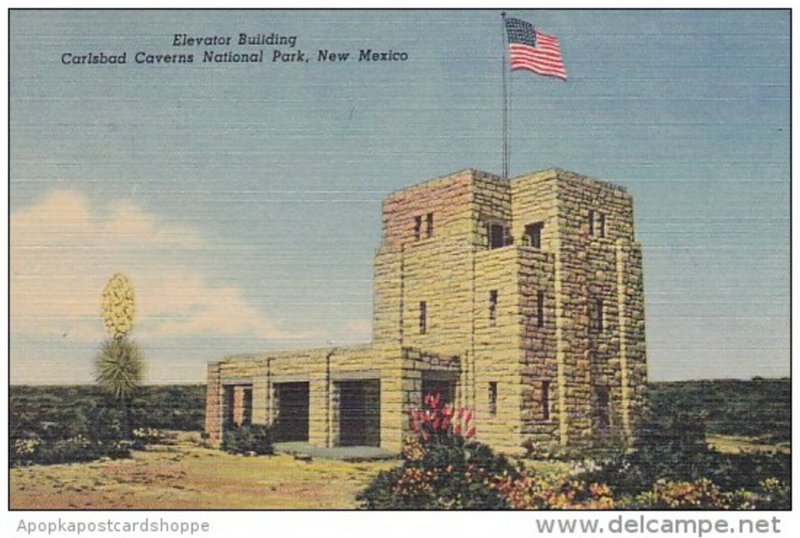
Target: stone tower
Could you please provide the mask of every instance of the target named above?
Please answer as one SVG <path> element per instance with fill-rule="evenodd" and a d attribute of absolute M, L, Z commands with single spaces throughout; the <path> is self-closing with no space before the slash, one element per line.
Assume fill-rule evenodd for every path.
<path fill-rule="evenodd" d="M 474 408 L 477 439 L 503 451 L 518 451 L 526 441 L 582 446 L 612 438 L 629 438 L 640 413 L 646 379 L 646 363 L 641 248 L 634 238 L 632 197 L 621 187 L 553 168 L 508 180 L 472 169 L 418 184 L 389 195 L 384 201 L 382 242 L 375 256 L 373 342 L 364 345 L 262 353 L 229 357 L 209 364 L 206 423 L 209 442 L 218 446 L 226 430 L 250 423 L 270 425 L 276 439 L 329 447 L 363 445 L 398 451 L 409 432 L 406 411 L 421 405 L 425 393 L 438 393 L 447 402 Z"/>
<path fill-rule="evenodd" d="M 634 236 L 632 198 L 623 188 L 556 168 L 507 180 L 471 169 L 420 184 L 389 195 L 383 206 L 383 238 L 375 260 L 374 339 L 460 358 L 462 365 L 453 400 L 476 409 L 481 440 L 498 447 L 518 447 L 528 439 L 580 446 L 607 436 L 629 436 L 640 409 L 646 378 L 646 364 L 641 249 Z"/>

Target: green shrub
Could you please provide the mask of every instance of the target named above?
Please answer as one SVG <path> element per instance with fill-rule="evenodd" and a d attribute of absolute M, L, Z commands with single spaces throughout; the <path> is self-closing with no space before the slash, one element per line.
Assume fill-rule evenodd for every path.
<path fill-rule="evenodd" d="M 707 380 L 649 383 L 648 392 L 651 403 L 674 412 L 698 410 L 702 411 L 707 430 L 710 434 L 745 436 L 768 443 L 791 442 L 791 379 L 765 379 L 756 377 L 751 380 Z"/>
<path fill-rule="evenodd" d="M 721 491 L 719 487 L 708 479 L 699 479 L 691 482 L 673 482 L 661 481 L 654 483 L 650 490 L 641 493 L 632 498 L 619 503 L 621 508 L 643 510 L 662 509 L 683 510 L 742 510 L 755 508 L 752 503 L 753 495 L 743 490 L 728 492 Z"/>
<path fill-rule="evenodd" d="M 252 425 L 243 425 L 226 430 L 223 437 L 222 449 L 228 452 L 240 454 L 253 453 L 260 455 L 270 455 L 274 453 L 272 443 L 270 429 L 264 425 L 250 424 Z"/>
<path fill-rule="evenodd" d="M 61 463 L 71 461 L 86 461 L 104 456 L 113 457 L 128 455 L 130 448 L 137 448 L 149 443 L 163 442 L 162 435 L 153 429 L 202 430 L 205 407 L 205 387 L 200 385 L 144 387 L 131 401 L 132 423 L 141 435 L 135 436 L 133 443 L 123 441 L 123 415 L 119 405 L 95 386 L 58 386 L 54 387 L 10 386 L 9 457 L 10 465 L 15 466 L 37 463 Z"/>
<path fill-rule="evenodd" d="M 504 456 L 495 454 L 489 447 L 473 440 L 475 429 L 471 424 L 472 412 L 468 409 L 455 409 L 446 405 L 440 406 L 439 397 L 425 397 L 426 410 L 410 411 L 410 425 L 416 435 L 406 439 L 403 450 L 403 464 L 395 469 L 381 472 L 356 498 L 364 509 L 504 509 L 510 507 L 497 488 L 497 482 L 500 477 L 517 477 L 517 471 Z"/>
<path fill-rule="evenodd" d="M 80 435 L 72 438 L 57 440 L 39 445 L 32 460 L 26 463 L 54 464 L 91 461 L 103 457 L 109 457 L 113 458 L 128 457 L 130 454 L 131 442 L 117 441 L 106 443 L 88 439 Z"/>
<path fill-rule="evenodd" d="M 580 480 L 605 484 L 611 487 L 615 495 L 634 499 L 634 507 L 666 508 L 670 501 L 653 497 L 654 486 L 660 483 L 678 484 L 677 488 L 693 488 L 687 485 L 705 484 L 704 479 L 719 489 L 721 501 L 713 506 L 720 508 L 737 505 L 738 499 L 730 496 L 741 490 L 752 492 L 753 498 L 749 500 L 759 508 L 761 504 L 788 509 L 788 495 L 783 495 L 780 487 L 761 494 L 765 480 L 774 479 L 787 488 L 791 486 L 791 455 L 776 453 L 745 453 L 733 454 L 716 452 L 707 446 L 702 414 L 670 411 L 667 401 L 651 400 L 651 407 L 638 431 L 638 437 L 632 451 L 621 452 L 603 463 L 600 469 L 582 474 Z"/>

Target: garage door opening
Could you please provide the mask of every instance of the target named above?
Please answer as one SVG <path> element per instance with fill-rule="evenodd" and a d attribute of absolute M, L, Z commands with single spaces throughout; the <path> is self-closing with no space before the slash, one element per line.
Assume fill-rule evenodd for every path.
<path fill-rule="evenodd" d="M 346 381 L 335 383 L 334 394 L 336 405 L 334 409 L 338 416 L 336 422 L 338 426 L 338 438 L 336 442 L 337 446 L 380 446 L 380 382 L 377 378 L 372 380 Z"/>
<path fill-rule="evenodd" d="M 277 442 L 298 441 L 305 442 L 309 441 L 309 382 L 288 382 L 286 383 L 278 383 L 274 384 L 276 413 L 273 425 L 273 437 Z"/>

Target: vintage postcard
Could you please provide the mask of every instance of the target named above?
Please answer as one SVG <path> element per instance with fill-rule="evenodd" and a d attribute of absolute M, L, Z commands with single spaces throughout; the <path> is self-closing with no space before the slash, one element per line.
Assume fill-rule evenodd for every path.
<path fill-rule="evenodd" d="M 790 258 L 790 10 L 223 10 L 11 10 L 9 14 L 10 284 L 9 507 L 13 510 L 446 510 L 791 510 Z M 753 516 L 730 521 L 732 532 L 780 532 L 780 520 Z M 625 532 L 670 532 L 668 517 L 648 527 L 644 519 L 623 523 Z"/>

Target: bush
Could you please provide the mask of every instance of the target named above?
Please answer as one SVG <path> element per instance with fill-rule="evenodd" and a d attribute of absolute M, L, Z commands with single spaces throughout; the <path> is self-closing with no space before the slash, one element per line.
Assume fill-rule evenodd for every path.
<path fill-rule="evenodd" d="M 501 477 L 517 478 L 517 470 L 501 455 L 497 455 L 487 446 L 474 441 L 475 429 L 472 425 L 472 411 L 464 408 L 456 409 L 446 405 L 440 406 L 439 396 L 425 398 L 426 410 L 410 410 L 410 425 L 415 435 L 406 439 L 403 449 L 403 465 L 394 469 L 381 472 L 357 498 L 363 508 L 374 509 L 501 509 L 510 507 L 496 486 Z"/>
<path fill-rule="evenodd" d="M 511 508 L 529 510 L 533 509 L 562 510 L 591 509 L 615 509 L 616 504 L 611 491 L 607 486 L 593 483 L 588 485 L 584 482 L 577 480 L 565 475 L 559 476 L 541 476 L 534 474 L 529 474 L 516 479 L 505 477 L 498 482 L 498 489 L 504 497 Z"/>
<path fill-rule="evenodd" d="M 653 485 L 651 490 L 638 495 L 631 500 L 623 504 L 624 508 L 635 509 L 714 510 L 726 509 L 731 510 L 753 509 L 755 505 L 751 502 L 753 495 L 743 490 L 739 490 L 731 492 L 722 492 L 719 487 L 708 479 L 700 479 L 692 482 L 668 482 L 660 481 Z"/>
<path fill-rule="evenodd" d="M 243 425 L 226 430 L 223 437 L 222 449 L 231 453 L 241 454 L 254 453 L 260 455 L 270 455 L 274 453 L 272 443 L 270 431 L 268 427 L 263 425 L 250 424 L 252 425 Z"/>
<path fill-rule="evenodd" d="M 205 386 L 190 386 L 145 387 L 132 399 L 133 422 L 137 430 L 132 443 L 123 440 L 123 414 L 118 403 L 94 386 L 35 387 L 31 386 L 14 386 L 10 387 L 9 461 L 12 466 L 26 465 L 36 463 L 61 463 L 71 461 L 86 461 L 104 456 L 115 457 L 128 455 L 130 448 L 139 448 L 146 444 L 163 442 L 163 435 L 154 428 L 202 430 Z"/>
<path fill-rule="evenodd" d="M 720 453 L 710 449 L 705 442 L 705 430 L 702 415 L 686 413 L 670 413 L 667 407 L 659 402 L 652 406 L 638 431 L 639 436 L 632 451 L 622 452 L 604 462 L 600 469 L 582 474 L 579 478 L 584 481 L 608 484 L 617 496 L 632 499 L 632 507 L 672 508 L 692 508 L 691 502 L 681 501 L 680 494 L 699 495 L 699 506 L 712 506 L 717 509 L 752 504 L 759 508 L 766 506 L 789 509 L 788 492 L 791 481 L 791 455 L 776 453 L 748 453 L 732 454 Z M 752 492 L 746 502 L 736 495 L 741 491 Z M 765 480 L 774 487 L 764 489 Z M 709 483 L 718 490 L 709 490 Z"/>

